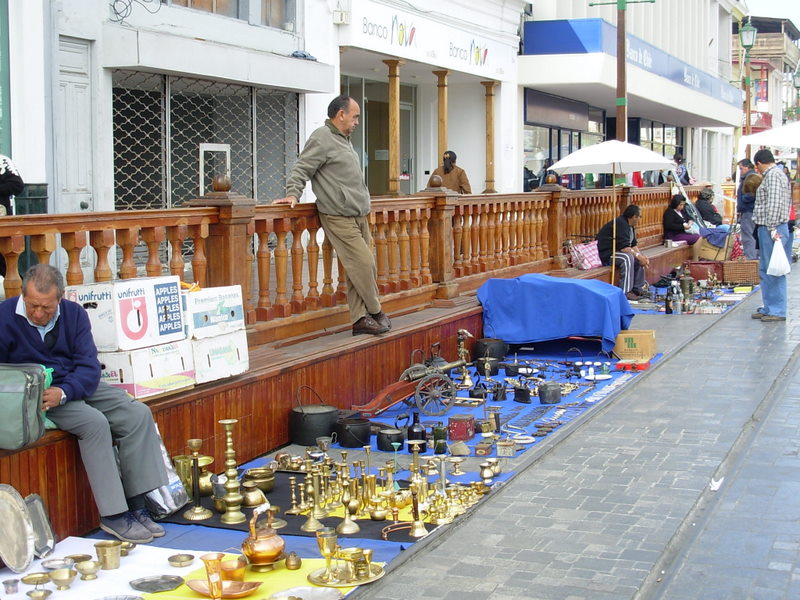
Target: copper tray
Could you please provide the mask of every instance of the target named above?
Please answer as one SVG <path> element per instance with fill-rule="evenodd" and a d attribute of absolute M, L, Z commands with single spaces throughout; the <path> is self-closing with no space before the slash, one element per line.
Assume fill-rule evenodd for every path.
<path fill-rule="evenodd" d="M 381 565 L 375 564 L 370 564 L 370 577 L 363 579 L 347 581 L 336 580 L 332 582 L 326 582 L 323 578 L 325 572 L 325 568 L 320 568 L 308 574 L 307 579 L 311 584 L 327 587 L 352 587 L 373 582 L 381 578 L 385 575 L 385 570 Z"/>
<path fill-rule="evenodd" d="M 254 581 L 246 582 L 222 580 L 222 598 L 239 598 L 248 596 L 254 593 L 263 583 Z M 186 584 L 192 591 L 210 597 L 208 581 L 199 579 L 187 580 Z"/>

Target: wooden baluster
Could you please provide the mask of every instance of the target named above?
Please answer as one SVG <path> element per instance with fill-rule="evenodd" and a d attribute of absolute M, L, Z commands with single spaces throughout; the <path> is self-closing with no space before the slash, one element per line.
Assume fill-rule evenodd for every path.
<path fill-rule="evenodd" d="M 308 275 L 308 292 L 306 296 L 306 310 L 314 310 L 320 307 L 320 297 L 318 289 L 319 252 L 319 245 L 317 241 L 317 236 L 320 226 L 318 217 L 312 215 L 308 220 L 309 241 L 307 247 Z"/>
<path fill-rule="evenodd" d="M 122 279 L 130 279 L 137 276 L 137 268 L 134 259 L 134 252 L 139 240 L 139 226 L 126 229 L 116 229 L 116 242 L 122 253 L 122 258 L 119 269 L 119 277 Z"/>
<path fill-rule="evenodd" d="M 474 227 L 476 220 L 473 214 L 474 206 L 468 206 L 463 208 L 462 212 L 463 218 L 461 239 L 462 237 L 462 275 L 468 275 L 474 272 L 473 265 L 473 249 L 478 247 L 472 243 L 474 235 Z"/>
<path fill-rule="evenodd" d="M 475 274 L 480 272 L 481 235 L 481 229 L 483 225 L 483 216 L 481 213 L 481 208 L 479 204 L 475 204 L 471 208 L 470 249 L 471 254 L 470 259 L 470 265 L 469 274 Z"/>
<path fill-rule="evenodd" d="M 99 231 L 90 231 L 90 243 L 96 254 L 96 265 L 94 271 L 95 282 L 111 281 L 113 278 L 113 274 L 109 264 L 108 257 L 110 248 L 114 245 L 114 232 L 111 230 L 103 230 Z"/>
<path fill-rule="evenodd" d="M 432 275 L 430 265 L 430 235 L 429 224 L 431 216 L 431 208 L 424 208 L 422 211 L 422 218 L 419 224 L 420 252 L 421 255 L 420 260 L 421 263 L 420 268 L 421 282 L 423 285 L 432 283 Z"/>
<path fill-rule="evenodd" d="M 146 265 L 146 272 L 148 277 L 162 276 L 163 270 L 159 255 L 160 244 L 165 240 L 165 227 L 147 227 L 142 230 L 141 235 L 148 249 L 148 257 Z"/>
<path fill-rule="evenodd" d="M 388 216 L 387 250 L 389 290 L 393 292 L 399 291 L 399 256 L 397 212 L 391 212 Z"/>
<path fill-rule="evenodd" d="M 303 292 L 303 274 L 304 252 L 302 244 L 302 234 L 306 230 L 305 219 L 301 217 L 297 219 L 293 219 L 292 230 L 292 245 L 291 252 L 292 274 L 293 280 L 292 287 L 293 289 L 291 301 L 292 314 L 299 314 L 305 312 L 305 300 Z"/>
<path fill-rule="evenodd" d="M 383 212 L 379 212 L 375 214 L 375 223 L 373 239 L 375 246 L 377 277 L 376 282 L 380 294 L 387 294 L 390 290 L 389 281 L 387 275 L 387 246 L 386 233 L 387 225 L 386 221 L 387 215 Z"/>
<path fill-rule="evenodd" d="M 18 264 L 19 256 L 25 251 L 25 240 L 23 235 L 15 235 L 8 237 L 0 238 L 0 252 L 4 256 L 6 264 L 6 274 L 4 280 L 4 289 L 6 298 L 10 298 L 21 294 L 21 279 L 18 272 Z"/>
<path fill-rule="evenodd" d="M 537 255 L 538 259 L 543 260 L 550 256 L 550 252 L 547 232 L 546 228 L 548 208 L 545 206 L 539 206 L 536 211 L 535 228 L 535 234 L 537 241 Z"/>
<path fill-rule="evenodd" d="M 201 288 L 206 287 L 208 262 L 206 252 L 206 241 L 209 235 L 209 225 L 206 221 L 197 225 L 193 225 L 191 229 L 191 235 L 194 242 L 194 254 L 192 260 L 193 281 L 197 283 Z"/>
<path fill-rule="evenodd" d="M 35 235 L 30 237 L 30 244 L 31 250 L 35 253 L 40 264 L 48 264 L 50 259 L 51 254 L 55 251 L 56 247 L 55 240 L 55 234 L 51 233 Z"/>
<path fill-rule="evenodd" d="M 417 288 L 421 285 L 420 257 L 420 250 L 419 246 L 420 242 L 419 229 L 420 209 L 416 208 L 409 212 L 410 222 L 409 227 L 410 274 L 409 278 L 412 287 Z"/>
<path fill-rule="evenodd" d="M 269 247 L 269 239 L 270 233 L 267 229 L 269 224 L 268 221 L 260 220 L 256 222 L 258 242 L 258 247 L 256 252 L 257 268 L 257 275 L 259 292 L 256 310 L 256 317 L 258 321 L 263 321 L 270 320 L 274 317 L 270 297 L 271 253 Z"/>
<path fill-rule="evenodd" d="M 333 256 L 334 254 L 332 245 L 326 236 L 323 241 L 322 247 L 323 265 L 323 286 L 320 300 L 323 307 L 330 307 L 335 305 L 335 298 L 332 275 L 333 265 Z"/>
<path fill-rule="evenodd" d="M 398 231 L 399 274 L 399 284 L 400 290 L 406 290 L 411 289 L 410 269 L 409 264 L 410 256 L 409 239 L 409 235 L 408 231 L 410 226 L 409 219 L 409 211 L 405 210 L 401 210 L 398 214 L 398 221 L 397 225 Z"/>
<path fill-rule="evenodd" d="M 524 221 L 528 200 L 522 200 L 515 203 L 515 216 L 513 224 L 513 229 L 516 242 L 516 260 L 515 264 L 521 264 L 528 261 L 528 251 L 524 237 Z"/>
<path fill-rule="evenodd" d="M 256 308 L 253 298 L 252 281 L 254 272 L 255 256 L 254 239 L 255 241 L 255 221 L 253 217 L 249 222 L 245 224 L 246 239 L 243 244 L 246 258 L 246 268 L 244 273 L 245 277 L 241 284 L 244 308 L 245 310 L 245 321 L 248 325 L 256 322 Z"/>
<path fill-rule="evenodd" d="M 518 236 L 521 246 L 521 261 L 525 263 L 534 261 L 536 257 L 532 242 L 531 219 L 531 215 L 532 207 L 536 201 L 526 199 L 521 203 L 520 212 L 520 216 L 517 222 Z"/>
<path fill-rule="evenodd" d="M 455 276 L 460 277 L 464 275 L 463 268 L 463 244 L 462 235 L 464 218 L 462 205 L 458 205 L 454 207 L 452 231 L 453 231 L 453 267 Z"/>
<path fill-rule="evenodd" d="M 334 297 L 336 304 L 342 304 L 347 302 L 347 295 L 346 272 L 344 267 L 340 260 L 337 258 L 337 262 L 338 278 L 337 285 Z"/>
<path fill-rule="evenodd" d="M 489 212 L 489 205 L 483 203 L 479 208 L 480 212 L 479 235 L 479 259 L 478 268 L 481 273 L 488 271 L 491 267 L 490 263 L 491 259 L 490 248 L 489 244 L 490 240 L 489 233 L 491 226 Z"/>
<path fill-rule="evenodd" d="M 276 219 L 274 225 L 277 238 L 277 243 L 274 253 L 274 257 L 276 276 L 276 295 L 274 305 L 275 317 L 285 317 L 291 315 L 291 307 L 288 301 L 287 292 L 288 252 L 286 245 L 286 238 L 288 230 L 290 226 L 288 219 Z"/>
<path fill-rule="evenodd" d="M 182 225 L 171 226 L 167 228 L 167 235 L 171 249 L 171 255 L 169 263 L 171 275 L 178 275 L 181 281 L 185 281 L 185 265 L 183 257 L 183 242 L 188 236 L 188 229 L 186 225 Z"/>
<path fill-rule="evenodd" d="M 80 263 L 80 256 L 82 249 L 86 246 L 87 240 L 86 232 L 69 232 L 61 234 L 61 245 L 68 256 L 68 265 L 66 273 L 66 281 L 67 285 L 78 285 L 83 284 L 84 278 Z"/>

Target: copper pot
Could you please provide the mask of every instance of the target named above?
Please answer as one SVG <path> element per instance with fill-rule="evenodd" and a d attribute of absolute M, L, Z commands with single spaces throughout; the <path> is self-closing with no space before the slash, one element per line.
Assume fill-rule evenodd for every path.
<path fill-rule="evenodd" d="M 255 567 L 270 565 L 277 561 L 285 549 L 285 542 L 272 527 L 272 511 L 267 510 L 268 519 L 266 527 L 255 528 L 257 520 L 262 513 L 255 511 L 249 523 L 250 534 L 242 544 L 242 551 L 249 563 Z"/>

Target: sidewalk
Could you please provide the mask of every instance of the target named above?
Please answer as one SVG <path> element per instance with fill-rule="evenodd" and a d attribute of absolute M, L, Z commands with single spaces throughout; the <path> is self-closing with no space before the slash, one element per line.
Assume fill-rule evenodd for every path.
<path fill-rule="evenodd" d="M 800 459 L 798 371 L 796 357 L 800 332 L 795 325 L 800 311 L 791 301 L 800 291 L 797 269 L 789 278 L 790 312 L 786 323 L 762 323 L 749 316 L 761 304 L 759 291 L 723 315 L 641 315 L 634 318 L 633 329 L 656 329 L 659 350 L 669 355 L 644 376 L 554 439 L 554 443 L 517 467 L 520 473 L 492 495 L 467 519 L 432 539 L 419 541 L 384 579 L 356 590 L 352 597 L 385 600 L 400 598 L 451 600 L 591 599 L 792 598 L 800 591 L 800 503 Z M 717 492 L 709 484 L 724 477 Z"/>

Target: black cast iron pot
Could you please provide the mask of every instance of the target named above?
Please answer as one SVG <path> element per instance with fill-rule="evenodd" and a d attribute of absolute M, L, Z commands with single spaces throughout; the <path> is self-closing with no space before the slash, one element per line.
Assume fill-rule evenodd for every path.
<path fill-rule="evenodd" d="M 509 350 L 509 345 L 500 339 L 492 338 L 483 338 L 477 340 L 474 346 L 474 361 L 477 362 L 478 360 L 487 356 L 501 360 L 505 357 Z"/>
<path fill-rule="evenodd" d="M 304 388 L 311 390 L 319 398 L 315 391 L 307 386 L 301 386 L 296 397 L 297 406 L 293 407 L 289 415 L 289 438 L 292 443 L 305 446 L 314 446 L 318 437 L 330 436 L 334 430 L 338 416 L 338 409 L 325 403 L 308 405 L 301 405 L 299 398 L 299 392 Z"/>
<path fill-rule="evenodd" d="M 490 357 L 488 358 L 477 358 L 474 362 L 474 366 L 479 374 L 485 376 L 493 376 L 498 374 L 499 370 L 499 359 Z"/>
<path fill-rule="evenodd" d="M 562 398 L 562 390 L 561 386 L 558 382 L 550 381 L 541 382 L 538 387 L 538 395 L 541 404 L 558 404 Z"/>
<path fill-rule="evenodd" d="M 392 446 L 392 442 L 400 444 L 399 448 L 403 448 L 405 437 L 402 430 L 388 428 L 379 430 L 376 441 L 378 450 L 388 452 L 392 452 L 396 449 Z"/>
<path fill-rule="evenodd" d="M 362 447 L 370 444 L 371 432 L 370 420 L 363 418 L 341 418 L 336 423 L 335 430 L 337 434 L 339 445 L 346 448 L 351 448 Z"/>

